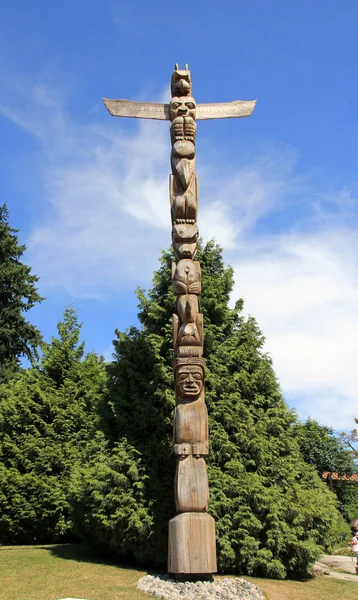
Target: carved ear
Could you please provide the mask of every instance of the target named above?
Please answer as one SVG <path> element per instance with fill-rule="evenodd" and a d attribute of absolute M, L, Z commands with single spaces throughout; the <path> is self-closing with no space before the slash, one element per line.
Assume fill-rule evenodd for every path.
<path fill-rule="evenodd" d="M 178 63 L 175 63 L 174 68 L 177 72 L 178 69 Z"/>

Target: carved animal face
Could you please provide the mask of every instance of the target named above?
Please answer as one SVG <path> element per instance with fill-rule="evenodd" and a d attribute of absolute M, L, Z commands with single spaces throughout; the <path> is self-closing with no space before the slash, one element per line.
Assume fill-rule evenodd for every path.
<path fill-rule="evenodd" d="M 178 368 L 176 374 L 176 383 L 179 394 L 183 397 L 197 397 L 199 396 L 203 386 L 203 372 L 199 365 L 183 365 Z"/>
<path fill-rule="evenodd" d="M 201 294 L 201 272 L 199 263 L 186 259 L 182 259 L 176 266 L 175 262 L 172 273 L 173 281 L 173 292 L 178 295 L 185 294 Z"/>
<path fill-rule="evenodd" d="M 190 72 L 187 64 L 185 70 L 179 70 L 176 63 L 175 69 L 172 75 L 171 84 L 171 92 L 172 96 L 191 96 L 191 77 Z"/>
<path fill-rule="evenodd" d="M 173 97 L 170 103 L 170 120 L 172 121 L 179 116 L 190 117 L 195 119 L 196 113 L 196 103 L 193 97 Z"/>
<path fill-rule="evenodd" d="M 199 231 L 197 225 L 179 224 L 175 224 L 172 230 L 172 239 L 176 257 L 179 260 L 186 258 L 193 260 L 195 256 L 197 248 L 197 243 L 199 235 Z"/>

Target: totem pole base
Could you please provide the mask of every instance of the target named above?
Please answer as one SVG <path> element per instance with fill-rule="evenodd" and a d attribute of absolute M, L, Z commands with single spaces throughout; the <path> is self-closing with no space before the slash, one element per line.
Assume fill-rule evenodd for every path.
<path fill-rule="evenodd" d="M 208 513 L 190 512 L 180 514 L 169 521 L 168 571 L 171 574 L 192 576 L 197 579 L 199 574 L 204 574 L 209 575 L 217 572 L 216 555 L 215 526 L 214 520 Z"/>

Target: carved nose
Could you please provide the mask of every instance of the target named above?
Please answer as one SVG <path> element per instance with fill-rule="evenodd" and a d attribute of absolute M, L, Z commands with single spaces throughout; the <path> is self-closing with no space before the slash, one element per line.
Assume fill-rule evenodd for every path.
<path fill-rule="evenodd" d="M 180 108 L 179 106 L 178 113 L 186 114 L 185 113 L 187 112 L 187 108 L 185 106 L 181 106 Z"/>

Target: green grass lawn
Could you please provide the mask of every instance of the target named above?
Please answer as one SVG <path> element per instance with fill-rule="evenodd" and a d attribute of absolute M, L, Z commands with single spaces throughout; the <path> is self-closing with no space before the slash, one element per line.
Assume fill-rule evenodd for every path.
<path fill-rule="evenodd" d="M 268 600 L 358 600 L 358 583 L 325 577 L 321 576 L 307 581 L 287 581 L 263 579 L 247 577 L 248 580 L 259 585 L 264 592 Z"/>
<path fill-rule="evenodd" d="M 56 600 L 69 597 L 92 600 L 131 600 L 148 599 L 148 595 L 135 589 L 136 581 L 146 573 L 136 570 L 121 568 L 115 564 L 94 556 L 90 549 L 82 545 L 68 545 L 0 547 L 0 600 Z"/>
<path fill-rule="evenodd" d="M 137 590 L 135 586 L 136 582 L 145 572 L 125 567 L 98 557 L 85 545 L 67 545 L 0 547 L 0 600 L 57 600 L 70 597 L 91 600 L 133 600 L 148 599 L 152 597 Z M 268 600 L 358 600 L 358 583 L 321 577 L 306 582 L 282 581 L 252 578 L 250 576 L 249 580 L 259 585 L 264 591 Z"/>

